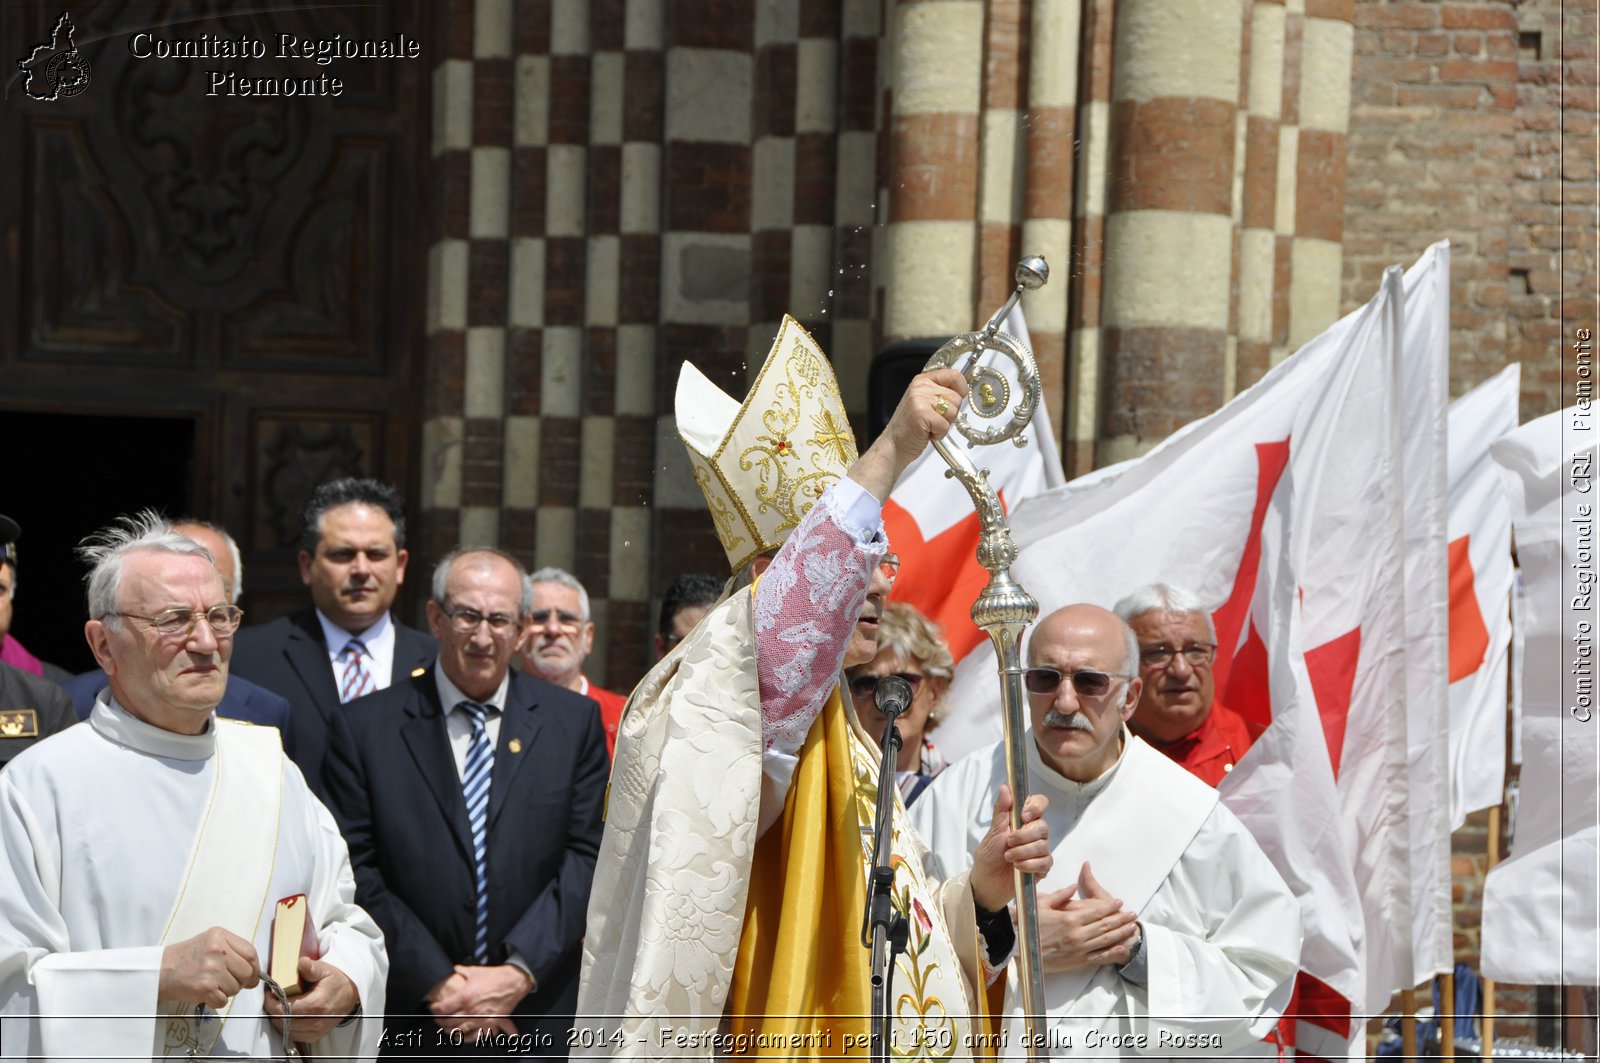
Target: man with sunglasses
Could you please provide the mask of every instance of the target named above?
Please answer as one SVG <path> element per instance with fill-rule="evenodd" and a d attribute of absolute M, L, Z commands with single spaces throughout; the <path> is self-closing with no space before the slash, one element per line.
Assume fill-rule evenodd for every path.
<path fill-rule="evenodd" d="M 87 720 L 25 751 L 0 774 L 0 1054 L 7 1058 L 278 1058 L 291 1038 L 323 1058 L 371 1058 L 379 1037 L 388 964 L 379 928 L 355 902 L 348 854 L 332 818 L 282 751 L 278 730 L 217 718 L 241 611 L 228 600 L 210 552 L 148 511 L 88 539 L 80 552 L 89 564 L 86 639 L 109 680 Z M 301 898 L 319 949 L 298 961 L 300 988 L 286 1034 L 282 1002 L 264 983 L 278 900 Z"/>
<path fill-rule="evenodd" d="M 1182 588 L 1154 582 L 1135 591 L 1118 602 L 1113 611 L 1130 626 L 1139 642 L 1142 694 L 1129 725 L 1131 731 L 1212 787 L 1219 785 L 1253 742 L 1255 735 L 1241 715 L 1215 701 L 1213 669 L 1217 646 L 1214 625 L 1196 595 Z"/>
<path fill-rule="evenodd" d="M 1040 885 L 1040 938 L 1053 1043 L 1096 1057 L 1271 1055 L 1272 1046 L 1260 1044 L 1289 998 L 1300 950 L 1300 913 L 1294 897 L 1242 824 L 1218 800 L 1217 793 L 1130 733 L 1126 726 L 1141 697 L 1140 646 L 1133 632 L 1114 612 L 1081 603 L 1043 617 L 1029 637 L 1024 681 L 1032 723 L 1026 744 L 1031 791 L 1050 797 L 1045 817 L 1054 846 L 1055 867 Z M 929 871 L 947 875 L 965 867 L 987 827 L 985 811 L 1006 776 L 1003 745 L 962 759 L 935 780 L 910 813 L 930 847 Z"/>
<path fill-rule="evenodd" d="M 427 616 L 440 648 L 435 667 L 353 704 L 333 724 L 326 770 L 328 797 L 350 846 L 358 897 L 382 926 L 392 958 L 386 1055 L 507 1054 L 511 1050 L 564 1056 L 573 1020 L 581 940 L 601 825 L 601 807 L 609 767 L 599 718 L 590 699 L 510 668 L 515 651 L 530 629 L 534 598 L 528 573 L 513 556 L 495 549 L 469 549 L 452 552 L 435 569 Z"/>

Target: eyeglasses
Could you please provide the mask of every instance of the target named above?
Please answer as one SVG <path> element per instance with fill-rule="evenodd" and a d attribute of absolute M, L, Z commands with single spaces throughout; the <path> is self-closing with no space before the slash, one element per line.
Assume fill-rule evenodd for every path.
<path fill-rule="evenodd" d="M 1162 669 L 1170 665 L 1175 657 L 1181 654 L 1191 666 L 1200 667 L 1208 665 L 1214 660 L 1216 649 L 1215 644 L 1201 643 L 1193 643 L 1177 649 L 1161 644 L 1141 649 L 1140 655 L 1143 666 L 1154 669 Z"/>
<path fill-rule="evenodd" d="M 540 609 L 531 613 L 531 620 L 537 626 L 546 626 L 552 618 L 556 619 L 559 627 L 568 631 L 576 631 L 587 619 L 569 612 L 546 609 Z"/>
<path fill-rule="evenodd" d="M 1100 697 L 1110 692 L 1113 679 L 1130 679 L 1129 675 L 1096 670 L 1080 670 L 1065 674 L 1055 667 L 1031 667 L 1024 672 L 1024 686 L 1029 693 L 1043 695 L 1055 695 L 1064 679 L 1070 682 L 1076 694 L 1083 697 Z"/>
<path fill-rule="evenodd" d="M 850 679 L 849 688 L 852 698 L 858 702 L 869 702 L 873 700 L 877 684 L 881 679 L 889 677 L 869 674 L 863 674 Z M 915 698 L 925 677 L 919 673 L 901 672 L 892 674 L 897 678 L 904 680 L 910 686 L 912 699 Z"/>
<path fill-rule="evenodd" d="M 896 553 L 890 552 L 885 554 L 878 564 L 878 570 L 888 581 L 891 585 L 896 581 L 900 565 L 900 559 Z"/>
<path fill-rule="evenodd" d="M 503 638 L 515 632 L 518 622 L 517 617 L 497 613 L 486 615 L 469 608 L 462 608 L 452 611 L 446 609 L 445 614 L 450 619 L 452 629 L 458 634 L 469 635 L 475 632 L 480 624 L 487 623 L 492 637 Z"/>
<path fill-rule="evenodd" d="M 187 639 L 202 619 L 206 622 L 215 636 L 224 637 L 231 635 L 240 627 L 244 612 L 234 605 L 218 605 L 204 611 L 182 608 L 169 609 L 153 616 L 120 612 L 106 614 L 144 621 L 163 637 L 181 636 Z"/>

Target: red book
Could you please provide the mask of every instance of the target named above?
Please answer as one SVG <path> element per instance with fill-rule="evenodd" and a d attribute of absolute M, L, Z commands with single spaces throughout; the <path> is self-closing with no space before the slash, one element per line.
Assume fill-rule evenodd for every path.
<path fill-rule="evenodd" d="M 298 996 L 307 988 L 300 980 L 299 961 L 302 956 L 320 958 L 320 946 L 306 896 L 299 894 L 278 900 L 273 920 L 269 954 L 268 976 L 281 986 L 288 997 Z"/>

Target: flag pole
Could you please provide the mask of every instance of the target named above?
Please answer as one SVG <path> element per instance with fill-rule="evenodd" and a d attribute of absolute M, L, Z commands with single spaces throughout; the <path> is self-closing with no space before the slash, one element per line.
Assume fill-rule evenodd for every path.
<path fill-rule="evenodd" d="M 1013 796 L 1011 826 L 1020 829 L 1022 809 L 1030 791 L 1020 647 L 1025 628 L 1038 616 L 1038 603 L 1008 573 L 1018 553 L 997 492 L 963 450 L 940 438 L 932 444 L 970 496 L 981 522 L 977 559 L 991 578 L 971 608 L 972 621 L 989 636 L 995 650 L 1002 696 L 1007 779 Z M 998 329 L 1025 290 L 1043 286 L 1050 272 L 1043 257 L 1029 256 L 1017 263 L 1015 291 L 982 330 L 953 337 L 930 358 L 923 371 L 954 366 L 965 356 L 959 370 L 969 383 L 969 396 L 953 426 L 973 446 L 1011 441 L 1018 446 L 1027 445 L 1020 433 L 1031 421 L 1040 400 L 1039 372 L 1030 351 L 1019 341 Z M 1014 871 L 1018 947 L 1016 955 L 1029 1063 L 1045 1063 L 1049 1059 L 1041 950 L 1038 937 L 1037 875 Z M 980 355 L 991 351 L 1009 358 L 1016 367 L 1020 393 L 1014 395 L 1003 374 L 978 362 Z M 972 417 L 990 421 L 1006 418 L 997 428 L 974 426 Z"/>
<path fill-rule="evenodd" d="M 1418 1057 L 1416 1040 L 1417 1028 L 1415 1011 L 1416 1007 L 1416 996 L 1414 988 L 1407 988 L 1401 991 L 1401 1033 L 1402 1043 L 1401 1050 L 1403 1059 L 1414 1059 Z"/>
<path fill-rule="evenodd" d="M 1486 978 L 1482 982 L 1482 990 L 1481 1057 L 1487 1059 L 1493 1055 L 1496 1011 L 1495 982 Z M 1495 805 L 1489 809 L 1486 870 L 1484 876 L 1498 864 L 1500 845 L 1502 805 Z"/>
<path fill-rule="evenodd" d="M 1439 1012 L 1441 1043 L 1440 1055 L 1442 1059 L 1453 1059 L 1455 1055 L 1454 1023 L 1455 1015 L 1454 1001 L 1455 997 L 1454 967 L 1438 976 L 1440 984 L 1439 998 L 1440 1002 Z"/>

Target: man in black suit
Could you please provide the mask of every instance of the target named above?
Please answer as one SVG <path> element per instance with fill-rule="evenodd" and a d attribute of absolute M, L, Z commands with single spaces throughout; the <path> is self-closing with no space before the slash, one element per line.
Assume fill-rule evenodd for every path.
<path fill-rule="evenodd" d="M 319 797 L 329 720 L 343 704 L 420 672 L 438 649 L 432 637 L 400 624 L 389 613 L 406 572 L 404 505 L 396 489 L 369 479 L 345 478 L 321 485 L 311 496 L 302 517 L 300 576 L 310 590 L 313 606 L 262 625 L 243 628 L 236 635 L 231 671 L 288 699 L 292 709 L 294 737 L 292 756 Z"/>
<path fill-rule="evenodd" d="M 0 661 L 0 769 L 23 750 L 77 722 L 69 697 L 52 682 Z"/>
<path fill-rule="evenodd" d="M 325 776 L 325 791 L 349 845 L 360 902 L 384 930 L 391 961 L 385 1054 L 436 1054 L 452 1044 L 449 1031 L 459 1031 L 467 1052 L 519 1051 L 564 1056 L 573 1023 L 586 910 L 601 831 L 609 758 L 593 701 L 509 668 L 516 646 L 529 630 L 533 591 L 525 569 L 510 555 L 489 549 L 451 553 L 436 569 L 427 616 L 440 646 L 437 668 L 361 700 L 333 718 Z"/>
<path fill-rule="evenodd" d="M 280 731 L 284 750 L 293 758 L 294 752 L 291 710 L 287 699 L 235 674 L 229 674 L 223 698 L 216 709 L 218 716 L 276 728 Z M 230 603 L 237 605 L 242 593 L 242 561 L 240 551 L 233 537 L 221 526 L 194 518 L 182 518 L 171 525 L 174 531 L 202 545 L 211 553 Z M 104 671 L 96 669 L 63 681 L 60 686 L 71 696 L 78 720 L 88 719 L 99 693 L 107 687 L 109 679 Z"/>

